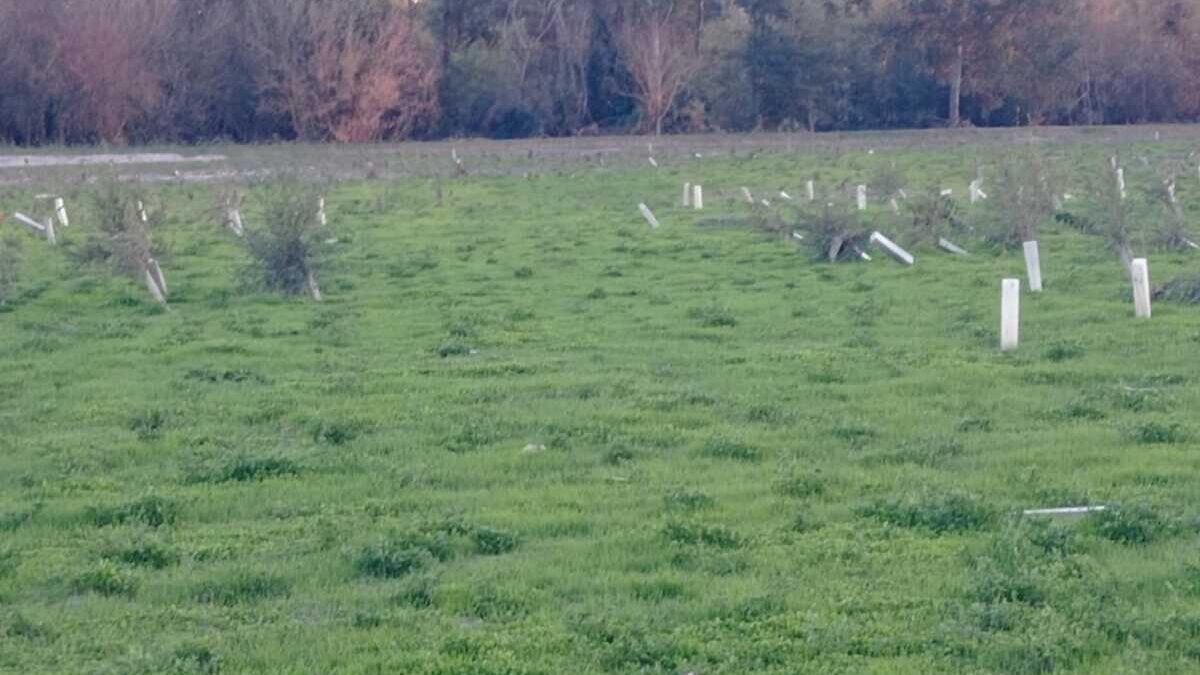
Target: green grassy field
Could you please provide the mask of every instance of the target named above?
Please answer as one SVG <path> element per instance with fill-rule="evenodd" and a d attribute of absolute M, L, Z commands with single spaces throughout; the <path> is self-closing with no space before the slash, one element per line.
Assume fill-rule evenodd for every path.
<path fill-rule="evenodd" d="M 913 269 L 876 254 L 874 263 L 823 264 L 795 242 L 703 218 L 745 212 L 740 186 L 763 195 L 865 181 L 893 161 L 911 186 L 940 182 L 961 198 L 978 163 L 987 173 L 1003 146 L 840 152 L 759 152 L 608 167 L 586 164 L 539 173 L 446 178 L 440 209 L 427 179 L 357 180 L 326 186 L 331 224 L 340 240 L 322 280 L 325 302 L 271 295 L 245 285 L 242 244 L 212 219 L 210 185 L 138 185 L 156 217 L 151 236 L 170 245 L 171 311 L 154 306 L 142 285 L 67 261 L 89 231 L 88 186 L 13 185 L 0 199 L 9 213 L 42 190 L 64 190 L 74 221 L 54 250 L 21 231 L 20 276 L 0 322 L 0 673 L 697 673 L 1193 673 L 1200 670 L 1200 386 L 1200 308 L 1158 302 L 1152 321 L 1135 320 L 1127 276 L 1101 240 L 1046 222 L 1041 239 L 1046 292 L 1022 297 L 1022 347 L 1012 354 L 998 351 L 1000 279 L 1025 276 L 1021 255 L 963 236 L 970 258 L 918 246 Z M 1154 163 L 1188 156 L 1190 142 L 1092 144 L 1084 140 L 1045 151 L 1076 189 L 1115 152 L 1125 158 L 1135 194 L 1154 184 Z M 1022 518 L 1023 508 L 1108 504 L 1108 513 L 1075 522 Z M 1156 283 L 1197 267 L 1199 255 L 1146 250 Z M 678 205 L 683 181 L 705 184 L 705 214 Z M 246 225 L 256 226 L 267 184 L 247 187 Z M 1200 214 L 1196 169 L 1178 184 L 1190 214 Z M 885 207 L 874 203 L 867 217 L 904 242 Z M 635 209 L 644 200 L 663 223 L 651 231 Z"/>

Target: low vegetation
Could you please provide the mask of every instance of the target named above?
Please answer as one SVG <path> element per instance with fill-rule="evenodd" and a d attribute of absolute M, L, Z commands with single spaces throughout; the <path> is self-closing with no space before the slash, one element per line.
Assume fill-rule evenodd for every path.
<path fill-rule="evenodd" d="M 1189 143 L 1052 144 L 1035 158 L 1074 199 L 1017 213 L 991 245 L 1007 182 L 997 171 L 1012 151 L 979 144 L 932 151 L 902 135 L 888 149 L 757 153 L 604 167 L 592 156 L 537 172 L 447 177 L 440 207 L 426 177 L 320 183 L 288 198 L 274 181 L 237 187 L 250 244 L 210 218 L 226 187 L 180 183 L 125 186 L 151 202 L 150 239 L 171 253 L 170 312 L 99 251 L 81 266 L 68 253 L 113 241 L 95 184 L 13 187 L 11 201 L 22 208 L 45 188 L 65 194 L 72 218 L 57 247 L 3 222 L 8 270 L 0 328 L 0 672 L 135 673 L 388 672 L 422 674 L 1054 673 L 1197 672 L 1200 617 L 1200 490 L 1192 473 L 1200 441 L 1200 338 L 1191 289 L 1200 252 L 1157 244 L 1156 166 L 1188 156 Z M 1115 262 L 1085 183 L 1106 174 L 1113 154 L 1127 166 L 1126 232 L 1163 292 L 1149 321 L 1134 319 L 1129 279 Z M 998 350 L 999 280 L 1024 275 L 1023 257 L 1007 245 L 1034 234 L 1041 245 L 1046 291 L 1022 297 L 1022 345 L 1012 353 Z M 858 213 L 852 189 L 878 175 L 895 183 L 901 214 L 879 197 Z M 916 265 L 900 266 L 862 236 L 878 229 L 913 249 Z M 1091 505 L 1109 508 L 1078 519 L 1022 516 L 1024 509 Z M 1193 174 L 1177 179 L 1181 208 L 1192 221 L 1200 212 L 1200 185 Z M 705 184 L 703 213 L 677 205 L 683 182 Z M 709 217 L 740 224 L 767 217 L 790 230 L 707 226 Z M 988 200 L 969 206 L 966 185 L 982 174 Z M 951 255 L 935 245 L 948 231 L 971 255 Z M 316 193 L 325 193 L 330 233 L 314 221 Z M 319 269 L 322 303 L 298 296 Z M 815 175 L 823 201 L 809 211 L 804 183 Z M 637 214 L 638 200 L 651 206 L 663 225 L 653 230 Z M 920 197 L 932 185 L 954 190 L 951 201 Z M 769 198 L 751 213 L 739 187 Z"/>

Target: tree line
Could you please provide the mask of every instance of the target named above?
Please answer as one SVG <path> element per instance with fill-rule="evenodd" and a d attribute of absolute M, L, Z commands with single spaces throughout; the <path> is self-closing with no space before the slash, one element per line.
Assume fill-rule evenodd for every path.
<path fill-rule="evenodd" d="M 355 142 L 473 136 L 508 138 L 622 132 L 658 133 L 769 130 L 832 130 L 980 125 L 1113 124 L 1200 119 L 1200 8 L 1194 0 L 11 0 L 0 4 L 0 141 L 18 144 L 301 140 Z"/>

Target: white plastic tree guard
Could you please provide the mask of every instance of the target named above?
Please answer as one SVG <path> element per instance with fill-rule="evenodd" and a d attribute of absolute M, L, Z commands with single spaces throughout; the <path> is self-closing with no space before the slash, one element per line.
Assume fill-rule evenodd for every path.
<path fill-rule="evenodd" d="M 659 228 L 659 222 L 649 208 L 643 203 L 639 203 L 638 208 L 641 214 L 650 225 L 653 228 Z"/>
<path fill-rule="evenodd" d="M 1151 302 L 1150 281 L 1147 258 L 1137 258 L 1132 261 L 1132 278 L 1136 317 L 1150 319 L 1152 313 Z"/>
<path fill-rule="evenodd" d="M 1020 279 L 1003 279 L 1002 284 L 1001 317 L 1001 350 L 1010 351 L 1017 349 L 1019 342 L 1020 302 Z"/>
<path fill-rule="evenodd" d="M 1024 254 L 1031 293 L 1032 292 L 1041 292 L 1043 287 L 1039 248 L 1037 241 L 1023 242 Z"/>

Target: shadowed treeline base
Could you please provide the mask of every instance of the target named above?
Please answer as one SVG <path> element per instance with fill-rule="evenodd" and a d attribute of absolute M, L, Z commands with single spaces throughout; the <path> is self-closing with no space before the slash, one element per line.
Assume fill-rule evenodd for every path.
<path fill-rule="evenodd" d="M 306 140 L 356 142 L 474 136 L 498 138 L 582 135 L 631 131 L 663 133 L 768 130 L 835 130 L 972 125 L 1115 124 L 1196 120 L 1200 104 L 1200 8 L 1182 0 L 662 0 L 649 3 L 639 0 L 221 0 L 20 0 L 0 5 L 0 141 L 18 144 Z"/>

